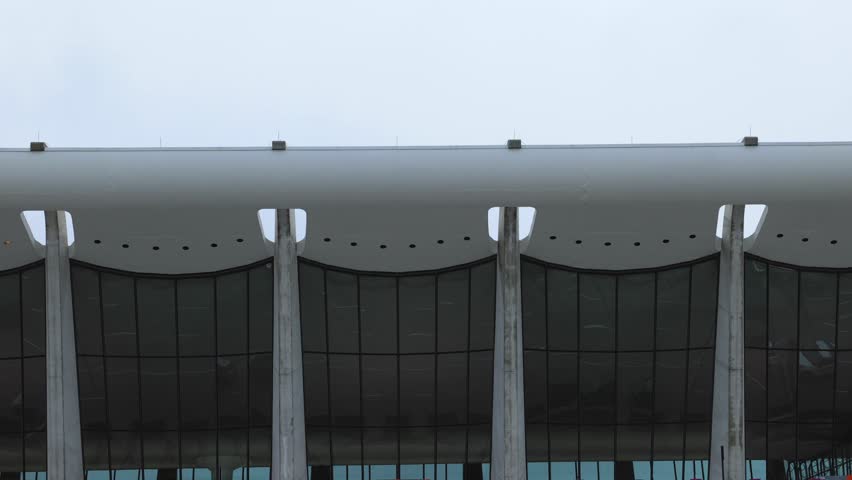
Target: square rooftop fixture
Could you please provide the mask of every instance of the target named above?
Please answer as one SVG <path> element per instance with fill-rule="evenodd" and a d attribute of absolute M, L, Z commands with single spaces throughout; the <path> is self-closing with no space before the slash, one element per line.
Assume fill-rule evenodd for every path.
<path fill-rule="evenodd" d="M 33 152 L 43 152 L 47 149 L 47 144 L 44 142 L 31 142 L 30 145 L 30 151 Z"/>
<path fill-rule="evenodd" d="M 278 140 L 274 140 L 272 143 L 272 149 L 273 151 L 278 150 L 286 150 L 287 146 L 286 141 Z"/>
<path fill-rule="evenodd" d="M 507 141 L 507 145 L 508 149 L 521 149 L 522 147 L 522 143 L 520 139 L 510 139 Z"/>
<path fill-rule="evenodd" d="M 749 147 L 754 146 L 758 146 L 759 144 L 758 137 L 754 136 L 745 136 L 742 141 L 743 145 Z"/>

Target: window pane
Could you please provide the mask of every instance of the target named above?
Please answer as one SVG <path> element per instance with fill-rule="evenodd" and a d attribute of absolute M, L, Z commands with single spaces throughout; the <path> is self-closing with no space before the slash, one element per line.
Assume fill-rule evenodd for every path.
<path fill-rule="evenodd" d="M 840 349 L 852 349 L 852 274 L 842 274 L 839 277 L 838 323 L 838 332 L 837 347 Z"/>
<path fill-rule="evenodd" d="M 273 399 L 272 392 L 272 354 L 256 354 L 250 356 L 249 371 L 250 389 L 249 395 L 250 405 L 250 421 L 253 426 L 271 426 L 272 413 L 271 412 Z"/>
<path fill-rule="evenodd" d="M 359 277 L 361 322 L 361 337 L 362 353 L 395 353 L 397 349 L 396 288 L 396 279 L 391 277 L 363 276 Z"/>
<path fill-rule="evenodd" d="M 216 431 L 186 431 L 181 433 L 181 465 L 183 469 L 194 468 L 211 470 L 215 470 Z M 210 479 L 207 476 L 205 480 Z M 198 475 L 196 472 L 196 480 Z"/>
<path fill-rule="evenodd" d="M 525 397 L 524 401 L 526 422 L 530 424 L 541 423 L 547 423 L 547 370 L 546 366 L 547 358 L 547 352 L 529 350 L 524 353 L 524 389 Z"/>
<path fill-rule="evenodd" d="M 249 273 L 249 346 L 251 353 L 272 352 L 273 321 L 273 274 L 272 265 L 268 263 L 252 269 Z"/>
<path fill-rule="evenodd" d="M 660 272 L 657 275 L 657 292 L 656 349 L 663 349 L 683 348 L 687 346 L 686 341 L 689 310 L 690 275 L 690 267 Z"/>
<path fill-rule="evenodd" d="M 21 296 L 23 323 L 23 355 L 44 355 L 46 338 L 45 313 L 45 288 L 44 265 L 21 272 Z"/>
<path fill-rule="evenodd" d="M 136 287 L 139 317 L 139 341 L 142 355 L 176 355 L 176 343 L 175 281 L 170 280 L 141 278 L 136 281 Z"/>
<path fill-rule="evenodd" d="M 216 367 L 214 358 L 181 358 L 179 362 L 180 374 L 180 400 L 181 424 L 183 429 L 216 429 L 216 390 L 215 385 Z"/>
<path fill-rule="evenodd" d="M 216 308 L 217 338 L 218 342 L 217 351 L 218 355 L 246 353 L 248 346 L 248 323 L 247 319 L 248 307 L 247 272 L 239 272 L 220 276 L 216 278 Z"/>
<path fill-rule="evenodd" d="M 793 421 L 795 417 L 796 383 L 798 367 L 797 352 L 793 351 L 770 351 L 768 361 L 768 396 L 769 402 L 768 421 Z"/>
<path fill-rule="evenodd" d="M 320 268 L 301 261 L 298 266 L 299 270 L 300 314 L 302 326 L 303 351 L 326 351 L 326 345 L 324 271 Z"/>
<path fill-rule="evenodd" d="M 455 425 L 467 423 L 467 353 L 457 353 L 455 354 L 444 354 L 438 355 L 437 386 L 437 423 L 443 425 Z"/>
<path fill-rule="evenodd" d="M 435 446 L 435 432 L 433 428 L 404 428 L 399 431 L 400 439 L 400 464 L 430 464 L 434 463 Z M 405 475 L 404 471 L 400 478 L 411 478 L 415 479 L 422 478 L 422 465 L 416 465 L 420 470 L 420 474 L 416 476 Z M 408 471 L 413 472 L 418 471 L 413 465 L 409 465 Z"/>
<path fill-rule="evenodd" d="M 526 427 L 526 454 L 527 462 L 546 462 L 548 454 L 548 426 L 543 423 L 528 424 Z"/>
<path fill-rule="evenodd" d="M 364 464 L 373 464 L 371 479 L 379 480 L 396 480 L 396 468 L 395 466 L 398 462 L 398 433 L 396 429 L 378 429 L 368 428 L 363 431 L 364 438 L 363 442 Z M 376 464 L 390 467 L 379 470 L 385 475 L 376 476 Z"/>
<path fill-rule="evenodd" d="M 767 350 L 746 348 L 745 351 L 745 398 L 746 418 L 749 420 L 766 420 L 766 385 L 767 381 L 766 374 L 766 360 Z"/>
<path fill-rule="evenodd" d="M 549 394 L 549 419 L 551 423 L 572 424 L 578 422 L 578 402 L 577 353 L 550 352 L 549 357 L 549 370 L 548 374 Z"/>
<path fill-rule="evenodd" d="M 673 352 L 657 352 L 656 356 L 655 377 L 655 422 L 678 422 L 682 421 L 684 411 L 686 370 L 686 352 L 681 351 Z"/>
<path fill-rule="evenodd" d="M 359 363 L 358 358 L 350 355 L 333 355 L 329 355 L 332 424 L 340 426 L 360 426 L 360 386 Z"/>
<path fill-rule="evenodd" d="M 421 426 L 434 424 L 435 398 L 434 386 L 435 382 L 435 355 L 412 355 L 400 357 L 400 425 Z"/>
<path fill-rule="evenodd" d="M 524 348 L 531 349 L 543 349 L 547 346 L 546 329 L 547 322 L 546 315 L 546 274 L 545 267 L 529 261 L 523 261 L 521 270 L 522 298 L 522 315 Z"/>
<path fill-rule="evenodd" d="M 618 422 L 623 424 L 638 423 L 651 423 L 653 413 L 653 352 L 643 353 L 618 353 Z"/>
<path fill-rule="evenodd" d="M 47 468 L 47 438 L 45 432 L 32 432 L 24 435 L 25 459 L 25 470 L 28 472 L 45 472 Z"/>
<path fill-rule="evenodd" d="M 548 300 L 548 340 L 550 349 L 565 350 L 577 350 L 577 274 L 549 267 L 547 274 Z"/>
<path fill-rule="evenodd" d="M 440 464 L 453 463 L 463 463 L 465 459 L 466 429 L 462 427 L 441 427 L 437 429 L 437 441 L 438 445 L 437 456 L 437 462 Z"/>
<path fill-rule="evenodd" d="M 852 425 L 852 352 L 837 352 L 837 373 L 836 400 L 835 404 L 836 408 L 836 422 L 846 424 Z"/>
<path fill-rule="evenodd" d="M 581 458 L 584 462 L 591 461 L 611 461 L 614 457 L 614 426 L 581 426 L 580 449 Z"/>
<path fill-rule="evenodd" d="M 550 425 L 550 445 L 551 461 L 570 462 L 574 462 L 578 460 L 579 444 L 578 430 L 576 426 L 568 425 Z"/>
<path fill-rule="evenodd" d="M 776 424 L 770 423 L 768 426 L 768 458 L 771 463 L 772 460 L 794 462 L 796 458 L 796 426 L 793 424 Z"/>
<path fill-rule="evenodd" d="M 136 329 L 134 283 L 132 278 L 106 273 L 101 273 L 101 281 L 103 312 L 103 322 L 105 350 L 106 355 L 136 355 Z"/>
<path fill-rule="evenodd" d="M 248 465 L 249 430 L 239 429 L 222 430 L 220 429 L 218 433 L 218 467 L 223 473 L 222 478 L 227 478 L 226 472 L 231 472 L 236 468 Z"/>
<path fill-rule="evenodd" d="M 618 350 L 653 350 L 654 314 L 654 274 L 634 274 L 619 276 L 618 281 Z"/>
<path fill-rule="evenodd" d="M 469 418 L 468 422 L 472 424 L 483 423 L 491 423 L 492 411 L 493 354 L 490 350 L 483 352 L 474 352 L 470 353 L 469 362 L 470 360 L 468 379 L 469 409 Z"/>
<path fill-rule="evenodd" d="M 348 464 L 361 465 L 361 429 L 340 429 L 332 431 L 331 443 L 332 447 L 332 458 L 336 464 Z"/>
<path fill-rule="evenodd" d="M 438 275 L 437 279 L 438 299 L 438 349 L 443 352 L 452 351 L 466 351 L 468 342 L 468 320 L 469 270 L 459 270 Z"/>
<path fill-rule="evenodd" d="M 74 317 L 74 321 L 76 329 L 76 349 L 78 354 L 88 354 L 99 355 L 103 353 L 100 308 L 99 277 L 96 271 L 74 265 L 71 268 Z M 17 275 L 0 277 L 0 352 L 20 352 L 19 338 L 20 326 L 17 312 L 19 301 L 17 294 Z M 8 299 L 8 293 L 15 292 L 13 305 L 4 304 L 4 298 Z M 11 279 L 15 281 L 14 285 L 7 282 Z M 14 311 L 9 310 L 9 306 L 14 307 Z M 10 347 L 8 342 L 13 342 Z"/>
<path fill-rule="evenodd" d="M 111 428 L 122 430 L 136 429 L 139 425 L 139 385 L 138 366 L 136 358 L 106 358 L 105 365 L 109 419 Z"/>
<path fill-rule="evenodd" d="M 692 266 L 692 281 L 690 329 L 690 347 L 712 347 L 715 343 L 715 332 L 717 312 L 718 266 L 718 259 L 714 259 Z"/>
<path fill-rule="evenodd" d="M 46 381 L 45 358 L 26 358 L 23 360 L 24 370 L 23 375 L 24 425 L 24 430 L 42 430 L 46 429 Z"/>
<path fill-rule="evenodd" d="M 179 280 L 177 284 L 177 293 L 179 349 L 180 355 L 215 355 L 215 302 L 215 285 L 213 280 L 206 279 L 189 279 Z"/>
<path fill-rule="evenodd" d="M 177 363 L 174 358 L 142 358 L 141 363 L 142 401 L 142 410 L 143 428 L 149 430 L 172 430 L 178 428 L 178 380 Z"/>
<path fill-rule="evenodd" d="M 109 460 L 108 447 L 109 435 L 105 432 L 95 432 L 83 431 L 82 436 L 84 459 L 84 469 L 89 470 L 107 470 L 109 467 Z"/>
<path fill-rule="evenodd" d="M 307 464 L 314 466 L 327 466 L 331 465 L 330 436 L 328 431 L 315 428 L 308 428 L 306 432 Z"/>
<path fill-rule="evenodd" d="M 615 355 L 607 353 L 580 353 L 580 396 L 581 402 L 580 411 L 582 416 L 581 421 L 585 424 L 610 424 L 615 422 Z"/>
<path fill-rule="evenodd" d="M 150 469 L 171 470 L 180 468 L 179 456 L 180 448 L 178 432 L 143 432 L 142 437 L 143 443 L 145 468 Z"/>
<path fill-rule="evenodd" d="M 494 349 L 494 335 L 496 272 L 495 262 L 491 261 L 471 268 L 471 284 L 470 349 Z"/>
<path fill-rule="evenodd" d="M 618 427 L 617 434 L 617 442 L 616 459 L 622 461 L 651 461 L 652 425 L 633 425 L 629 426 L 623 425 Z"/>
<path fill-rule="evenodd" d="M 364 355 L 360 358 L 363 378 L 362 391 L 362 425 L 369 426 L 377 426 L 394 425 L 398 423 L 397 411 L 398 407 L 397 390 L 397 360 L 396 356 L 380 355 Z"/>
<path fill-rule="evenodd" d="M 679 424 L 656 424 L 654 427 L 654 459 L 656 462 L 663 461 L 670 465 L 670 461 L 677 461 L 683 459 L 684 438 L 683 425 Z"/>
<path fill-rule="evenodd" d="M 305 399 L 305 410 L 306 424 L 311 425 L 329 425 L 328 406 L 328 389 L 327 360 L 325 354 L 304 354 L 303 360 Z M 269 383 L 272 380 L 270 376 Z"/>
<path fill-rule="evenodd" d="M 687 379 L 687 421 L 694 422 L 709 422 L 712 418 L 712 408 L 714 373 L 714 351 L 710 348 L 700 350 L 690 350 L 689 355 L 689 369 Z"/>
<path fill-rule="evenodd" d="M 8 359 L 4 360 L 0 360 L 0 432 L 15 432 L 21 430 L 21 421 L 20 394 L 22 389 L 21 378 L 21 369 L 22 367 L 20 359 Z"/>
<path fill-rule="evenodd" d="M 221 357 L 217 358 L 218 376 L 217 380 L 218 398 L 219 428 L 238 427 L 248 427 L 248 356 L 234 356 Z"/>
<path fill-rule="evenodd" d="M 141 441 L 139 433 L 135 432 L 114 432 L 110 434 L 111 469 L 117 470 L 138 469 L 142 467 L 141 446 Z"/>
<path fill-rule="evenodd" d="M 399 279 L 399 340 L 401 353 L 435 352 L 435 276 L 418 276 L 416 277 L 403 277 Z"/>
<path fill-rule="evenodd" d="M 768 275 L 769 301 L 769 346 L 775 348 L 794 348 L 798 345 L 797 340 L 798 284 L 797 272 L 793 270 L 774 266 L 770 266 Z"/>
<path fill-rule="evenodd" d="M 615 345 L 614 331 L 616 312 L 616 300 L 615 295 L 616 281 L 614 276 L 587 274 L 581 274 L 579 283 L 580 293 L 580 349 L 585 350 L 613 350 Z"/>
<path fill-rule="evenodd" d="M 825 351 L 801 351 L 798 356 L 799 366 L 798 389 L 798 422 L 831 422 L 833 418 L 832 410 L 833 404 L 834 378 L 834 353 Z"/>
<path fill-rule="evenodd" d="M 357 279 L 354 275 L 331 271 L 327 271 L 326 278 L 327 285 L 329 351 L 340 353 L 355 353 L 359 352 L 358 343 L 359 334 L 358 317 L 358 310 Z"/>
<path fill-rule="evenodd" d="M 250 450 L 249 464 L 252 468 L 250 474 L 252 480 L 255 478 L 255 470 L 259 473 L 264 471 L 264 468 L 254 468 L 257 467 L 271 467 L 272 452 L 271 439 L 272 437 L 270 429 L 259 429 L 255 428 L 250 431 Z M 266 476 L 260 475 L 257 476 L 258 479 L 269 479 L 269 473 L 266 469 Z"/>
<path fill-rule="evenodd" d="M 800 338 L 799 347 L 805 349 L 819 349 L 823 350 L 832 349 L 835 342 L 836 300 L 837 278 L 834 273 L 802 272 L 800 276 L 800 284 L 801 305 L 799 314 L 800 318 Z"/>
<path fill-rule="evenodd" d="M 767 309 L 767 267 L 765 263 L 746 258 L 744 268 L 744 298 L 745 346 L 766 347 Z"/>

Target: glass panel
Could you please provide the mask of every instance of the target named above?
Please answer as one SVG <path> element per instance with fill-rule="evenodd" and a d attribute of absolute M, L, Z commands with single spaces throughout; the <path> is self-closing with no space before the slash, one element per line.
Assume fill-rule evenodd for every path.
<path fill-rule="evenodd" d="M 470 353 L 469 362 L 468 387 L 469 405 L 469 423 L 474 424 L 491 424 L 492 411 L 493 353 L 489 351 L 483 352 L 474 352 Z"/>
<path fill-rule="evenodd" d="M 306 433 L 307 461 L 309 465 L 318 466 L 327 466 L 331 464 L 330 435 L 328 431 L 308 427 Z"/>
<path fill-rule="evenodd" d="M 142 355 L 176 355 L 176 343 L 175 281 L 170 280 L 141 278 L 136 281 L 136 287 L 139 317 L 139 342 Z"/>
<path fill-rule="evenodd" d="M 574 462 L 578 460 L 579 456 L 579 443 L 578 430 L 576 426 L 560 425 L 551 425 L 549 429 L 550 433 L 550 458 L 552 462 Z"/>
<path fill-rule="evenodd" d="M 180 445 L 178 432 L 143 432 L 142 436 L 143 444 L 145 467 L 147 469 L 171 470 L 179 468 L 180 464 L 179 459 Z"/>
<path fill-rule="evenodd" d="M 463 463 L 465 459 L 466 429 L 462 427 L 441 427 L 437 429 L 437 461 L 439 464 L 444 463 Z"/>
<path fill-rule="evenodd" d="M 436 347 L 435 340 L 435 287 L 435 276 L 399 277 L 399 341 L 401 353 L 411 353 L 434 352 Z"/>
<path fill-rule="evenodd" d="M 524 387 L 525 397 L 524 401 L 526 422 L 530 424 L 539 423 L 547 423 L 547 370 L 546 365 L 548 352 L 538 351 L 533 351 L 527 350 L 524 355 Z"/>
<path fill-rule="evenodd" d="M 248 465 L 248 454 L 249 434 L 247 430 L 238 429 L 230 430 L 220 430 L 218 434 L 218 468 L 223 472 L 231 472 L 238 467 Z M 228 477 L 222 476 L 223 479 Z"/>
<path fill-rule="evenodd" d="M 105 353 L 109 355 L 136 355 L 136 329 L 134 287 L 134 283 L 132 278 L 102 272 L 101 277 L 104 340 L 105 344 Z"/>
<path fill-rule="evenodd" d="M 768 429 L 768 458 L 769 462 L 775 461 L 780 462 L 784 461 L 789 462 L 795 461 L 796 457 L 796 427 L 792 424 L 775 424 L 771 423 L 767 425 Z"/>
<path fill-rule="evenodd" d="M 617 438 L 616 459 L 622 461 L 651 461 L 652 429 L 652 425 L 638 425 L 632 426 L 622 425 L 617 427 Z"/>
<path fill-rule="evenodd" d="M 797 352 L 793 351 L 769 351 L 768 364 L 768 409 L 768 421 L 793 421 L 795 417 L 796 383 L 798 367 Z"/>
<path fill-rule="evenodd" d="M 26 358 L 23 361 L 23 387 L 24 427 L 25 431 L 45 430 L 47 417 L 46 374 L 46 365 L 44 357 Z"/>
<path fill-rule="evenodd" d="M 581 426 L 580 449 L 581 458 L 584 462 L 593 461 L 602 461 L 614 459 L 614 426 Z"/>
<path fill-rule="evenodd" d="M 46 338 L 45 309 L 45 288 L 44 265 L 21 272 L 21 309 L 23 325 L 23 355 L 44 355 Z"/>
<path fill-rule="evenodd" d="M 396 279 L 389 277 L 359 276 L 361 323 L 361 347 L 363 353 L 395 353 L 397 348 L 396 289 Z"/>
<path fill-rule="evenodd" d="M 565 350 L 577 350 L 577 303 L 578 299 L 577 284 L 577 274 L 556 269 L 548 269 L 547 273 L 548 301 L 548 340 L 550 349 Z"/>
<path fill-rule="evenodd" d="M 259 429 L 255 428 L 250 431 L 250 444 L 249 453 L 250 451 L 249 465 L 252 467 L 249 472 L 252 480 L 255 478 L 268 480 L 270 475 L 269 470 L 272 460 L 271 429 Z"/>
<path fill-rule="evenodd" d="M 547 461 L 548 455 L 548 426 L 544 423 L 535 423 L 537 424 L 528 423 L 526 426 L 526 456 L 528 462 L 543 462 Z"/>
<path fill-rule="evenodd" d="M 837 348 L 842 349 L 852 349 L 852 274 L 840 274 L 839 279 L 838 319 L 838 329 Z"/>
<path fill-rule="evenodd" d="M 110 432 L 110 456 L 111 468 L 114 470 L 120 470 L 137 469 L 142 465 L 141 446 L 141 441 L 139 433 L 135 432 L 114 432 Z"/>
<path fill-rule="evenodd" d="M 214 358 L 181 358 L 179 362 L 180 376 L 180 400 L 181 426 L 185 429 L 216 429 L 216 366 Z"/>
<path fill-rule="evenodd" d="M 689 367 L 686 390 L 687 394 L 686 419 L 691 422 L 709 422 L 712 418 L 712 409 L 714 374 L 714 351 L 710 348 L 700 350 L 692 350 L 688 353 L 689 357 Z"/>
<path fill-rule="evenodd" d="M 768 280 L 769 296 L 769 346 L 773 348 L 795 348 L 798 344 L 797 337 L 798 287 L 798 275 L 796 271 L 775 266 L 769 266 Z"/>
<path fill-rule="evenodd" d="M 16 432 L 21 430 L 21 407 L 20 394 L 22 389 L 21 376 L 22 363 L 20 359 L 8 359 L 6 360 L 0 360 L 0 432 Z"/>
<path fill-rule="evenodd" d="M 490 461 L 491 443 L 491 438 L 492 432 L 491 425 L 479 425 L 477 426 L 472 426 L 468 429 L 467 450 L 468 459 L 467 460 L 469 464 L 486 463 Z"/>
<path fill-rule="evenodd" d="M 664 271 L 657 273 L 657 308 L 656 331 L 656 349 L 664 349 L 683 348 L 687 346 L 687 328 L 689 316 L 690 280 L 690 268 L 686 267 L 673 270 Z"/>
<path fill-rule="evenodd" d="M 250 356 L 249 365 L 250 370 L 249 377 L 250 421 L 252 426 L 271 426 L 272 412 L 272 359 L 272 354 L 256 354 Z"/>
<path fill-rule="evenodd" d="M 494 260 L 471 268 L 471 272 L 470 339 L 470 349 L 494 349 L 494 331 L 496 279 L 496 269 Z"/>
<path fill-rule="evenodd" d="M 217 359 L 218 375 L 217 381 L 218 397 L 219 428 L 238 427 L 248 426 L 248 357 L 243 355 L 235 356 L 220 357 Z"/>
<path fill-rule="evenodd" d="M 359 349 L 358 344 L 359 333 L 358 324 L 358 313 L 357 276 L 328 270 L 326 275 L 328 328 L 329 348 L 330 352 L 347 353 L 357 353 Z"/>
<path fill-rule="evenodd" d="M 435 431 L 431 428 L 404 428 L 399 431 L 400 439 L 399 445 L 400 449 L 400 464 L 419 464 L 415 466 L 421 468 L 419 476 L 405 475 L 405 472 L 413 473 L 417 469 L 412 465 L 402 471 L 401 478 L 416 479 L 424 478 L 421 464 L 434 463 L 435 447 Z"/>
<path fill-rule="evenodd" d="M 19 472 L 23 470 L 23 453 L 22 438 L 20 434 L 12 434 L 4 433 L 0 435 L 0 471 L 11 472 Z M 16 476 L 13 480 L 18 480 Z"/>
<path fill-rule="evenodd" d="M 302 325 L 302 332 L 303 350 L 307 352 L 319 352 L 326 351 L 325 299 L 324 273 L 322 269 L 304 262 L 299 262 L 299 271 L 300 314 Z"/>
<path fill-rule="evenodd" d="M 644 352 L 642 353 L 619 353 L 617 358 L 618 364 L 618 421 L 623 424 L 638 423 L 651 423 L 653 413 L 653 352 Z"/>
<path fill-rule="evenodd" d="M 270 262 L 249 271 L 249 348 L 251 352 L 272 352 L 273 327 L 273 270 Z"/>
<path fill-rule="evenodd" d="M 435 402 L 435 355 L 412 355 L 400 357 L 400 425 L 421 426 L 434 424 Z"/>
<path fill-rule="evenodd" d="M 74 265 L 71 268 L 74 320 L 76 331 L 76 349 L 78 354 L 102 355 L 103 351 L 100 309 L 99 277 L 96 271 Z M 17 275 L 0 277 L 0 352 L 20 352 L 19 338 L 20 327 L 18 314 L 8 310 L 11 305 L 17 312 L 19 301 L 17 294 Z M 10 305 L 4 305 L 4 297 L 4 291 L 15 292 L 14 303 Z M 7 282 L 14 279 L 14 285 Z M 7 323 L 13 318 L 13 322 Z M 8 344 L 12 340 L 12 346 Z"/>
<path fill-rule="evenodd" d="M 467 350 L 468 340 L 468 319 L 469 271 L 464 270 L 439 274 L 437 278 L 438 300 L 438 313 L 437 317 L 438 325 L 438 352 L 454 351 L 458 352 Z"/>
<path fill-rule="evenodd" d="M 227 354 L 247 353 L 248 345 L 248 324 L 247 319 L 248 311 L 247 272 L 239 272 L 220 276 L 216 278 L 216 312 L 217 334 L 217 351 L 218 355 Z"/>
<path fill-rule="evenodd" d="M 367 426 L 375 426 L 396 425 L 398 421 L 397 411 L 398 407 L 397 387 L 397 357 L 384 355 L 362 355 L 361 360 L 361 367 L 363 378 L 361 389 L 362 401 L 362 415 L 361 424 Z"/>
<path fill-rule="evenodd" d="M 581 421 L 585 424 L 610 424 L 615 422 L 615 354 L 603 353 L 580 353 L 580 403 Z"/>
<path fill-rule="evenodd" d="M 467 353 L 455 353 L 453 354 L 440 354 L 437 358 L 437 423 L 443 425 L 452 425 L 465 424 L 467 420 L 467 373 Z"/>
<path fill-rule="evenodd" d="M 549 356 L 548 375 L 549 400 L 548 404 L 549 414 L 549 421 L 553 423 L 574 424 L 579 420 L 578 409 L 578 402 L 577 353 L 550 352 Z"/>
<path fill-rule="evenodd" d="M 767 399 L 766 394 L 766 386 L 767 380 L 766 373 L 766 364 L 767 350 L 746 348 L 745 351 L 745 398 L 746 418 L 749 420 L 765 420 Z"/>
<path fill-rule="evenodd" d="M 343 425 L 356 426 L 360 425 L 360 387 L 359 364 L 358 358 L 348 355 L 337 355 L 331 354 L 329 358 L 331 401 L 332 424 L 339 426 Z M 335 454 L 335 462 L 338 459 Z"/>
<path fill-rule="evenodd" d="M 744 318 L 745 346 L 766 347 L 767 309 L 767 264 L 749 258 L 745 260 L 744 273 Z"/>
<path fill-rule="evenodd" d="M 111 428 L 122 430 L 136 429 L 139 425 L 139 383 L 138 360 L 134 358 L 106 358 L 105 365 L 109 420 Z"/>
<path fill-rule="evenodd" d="M 142 358 L 141 366 L 142 395 L 141 399 L 143 428 L 149 430 L 176 430 L 178 426 L 178 375 L 176 358 Z"/>
<path fill-rule="evenodd" d="M 529 349 L 544 349 L 547 345 L 547 334 L 546 273 L 545 268 L 539 264 L 523 260 L 521 272 L 522 278 L 522 316 L 524 348 Z"/>
<path fill-rule="evenodd" d="M 655 379 L 655 422 L 680 422 L 683 418 L 685 398 L 686 365 L 687 367 L 686 352 L 682 351 L 673 351 L 669 352 L 657 352 L 656 356 Z"/>
<path fill-rule="evenodd" d="M 653 350 L 654 314 L 654 274 L 649 274 L 622 275 L 618 279 L 618 349 L 623 350 Z"/>
<path fill-rule="evenodd" d="M 109 435 L 105 432 L 97 432 L 83 431 L 82 434 L 84 461 L 84 469 L 89 470 L 107 470 L 109 467 L 109 458 L 108 447 Z"/>
<path fill-rule="evenodd" d="M 835 422 L 843 424 L 852 425 L 852 352 L 837 352 L 837 385 L 835 390 L 836 398 L 835 402 L 836 414 L 836 418 Z"/>
<path fill-rule="evenodd" d="M 801 272 L 800 277 L 800 324 L 799 328 L 800 336 L 799 347 L 803 349 L 818 349 L 822 350 L 833 349 L 835 342 L 836 302 L 837 276 L 833 273 L 809 272 Z"/>
<path fill-rule="evenodd" d="M 361 464 L 361 434 L 360 429 L 340 429 L 332 431 L 331 441 L 332 449 L 332 457 L 335 463 Z"/>
<path fill-rule="evenodd" d="M 717 313 L 718 259 L 708 261 L 692 266 L 692 285 L 690 323 L 690 339 L 689 346 L 693 348 L 698 347 L 712 347 L 715 343 L 715 332 Z"/>
<path fill-rule="evenodd" d="M 215 283 L 210 279 L 187 279 L 179 280 L 177 284 L 178 331 L 179 349 L 180 355 L 215 355 L 215 349 L 215 288 Z"/>
<path fill-rule="evenodd" d="M 579 283 L 580 293 L 580 350 L 613 350 L 615 346 L 615 332 L 616 300 L 615 295 L 616 281 L 614 276 L 587 274 L 581 274 Z"/>
<path fill-rule="evenodd" d="M 303 359 L 305 399 L 305 410 L 306 424 L 311 425 L 329 425 L 328 406 L 328 376 L 327 372 L 328 366 L 325 354 L 304 354 Z"/>
<path fill-rule="evenodd" d="M 389 469 L 382 469 L 382 472 L 386 472 L 390 474 L 389 478 L 382 475 L 381 479 L 396 480 L 396 468 L 395 466 L 398 462 L 398 433 L 396 429 L 374 429 L 368 428 L 363 431 L 364 438 L 363 440 L 364 464 L 373 464 L 373 468 L 377 465 L 386 465 L 392 467 Z M 376 478 L 372 474 L 370 478 Z"/>
<path fill-rule="evenodd" d="M 47 468 L 47 438 L 45 432 L 34 432 L 24 434 L 25 460 L 25 470 L 28 472 L 41 472 L 41 476 L 38 480 L 46 479 L 45 472 Z"/>
<path fill-rule="evenodd" d="M 833 406 L 834 376 L 834 353 L 825 351 L 800 351 L 798 357 L 799 362 L 798 393 L 798 422 L 831 422 L 833 418 L 832 410 Z"/>
<path fill-rule="evenodd" d="M 192 468 L 202 470 L 215 470 L 215 457 L 217 436 L 215 431 L 185 431 L 181 433 L 181 465 L 183 469 Z M 196 471 L 195 476 L 197 480 L 199 471 Z M 209 475 L 205 477 L 209 479 Z"/>
<path fill-rule="evenodd" d="M 684 434 L 683 425 L 679 424 L 656 424 L 654 427 L 654 440 L 653 444 L 654 460 L 658 462 L 666 462 L 669 466 L 672 461 L 683 460 L 684 451 Z M 655 464 L 655 478 L 657 478 L 657 464 Z"/>

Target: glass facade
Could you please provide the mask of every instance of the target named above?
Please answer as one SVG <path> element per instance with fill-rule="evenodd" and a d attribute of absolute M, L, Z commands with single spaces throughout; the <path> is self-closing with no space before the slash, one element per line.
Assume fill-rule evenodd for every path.
<path fill-rule="evenodd" d="M 308 460 L 312 479 L 357 480 L 427 479 L 454 480 L 481 480 L 489 471 L 491 426 L 495 292 L 495 262 L 491 259 L 476 264 L 437 272 L 391 275 L 345 271 L 305 261 L 299 262 Z"/>
<path fill-rule="evenodd" d="M 24 471 L 27 479 L 44 480 L 46 468 L 46 424 L 45 299 L 44 267 L 43 263 L 0 273 L 0 480 L 18 479 Z"/>
<path fill-rule="evenodd" d="M 269 263 L 206 276 L 162 276 L 125 274 L 72 263 L 72 278 L 84 460 L 86 480 L 246 480 L 269 479 L 271 448 L 273 272 Z"/>
<path fill-rule="evenodd" d="M 589 272 L 546 264 L 525 257 L 522 262 L 522 292 L 528 480 L 591 480 L 706 479 L 710 444 L 718 273 L 718 256 L 692 263 L 642 272 Z"/>
<path fill-rule="evenodd" d="M 777 264 L 754 257 L 748 257 L 745 264 L 746 432 L 748 467 L 754 478 L 806 478 L 829 474 L 852 474 L 852 342 L 852 273 L 848 270 L 807 269 Z"/>

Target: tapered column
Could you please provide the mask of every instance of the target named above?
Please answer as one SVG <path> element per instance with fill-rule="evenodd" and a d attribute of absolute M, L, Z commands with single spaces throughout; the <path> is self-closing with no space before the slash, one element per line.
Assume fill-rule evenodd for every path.
<path fill-rule="evenodd" d="M 80 417 L 73 315 L 67 230 L 65 212 L 48 210 L 45 214 L 46 227 L 45 274 L 46 287 L 47 385 L 47 414 L 48 470 L 51 480 L 78 480 L 83 478 Z"/>
<path fill-rule="evenodd" d="M 304 410 L 303 380 L 297 258 L 294 209 L 277 209 L 276 214 L 276 240 L 274 253 L 275 291 L 274 316 L 273 369 L 272 480 L 307 480 Z"/>
<path fill-rule="evenodd" d="M 491 480 L 526 480 L 526 470 L 522 334 L 521 325 L 521 281 L 517 207 L 505 207 L 500 209 L 497 264 L 493 402 Z"/>
<path fill-rule="evenodd" d="M 744 335 L 744 253 L 743 249 L 744 205 L 725 206 L 720 262 L 714 388 L 713 397 L 713 418 L 711 440 L 710 480 L 745 480 Z"/>

